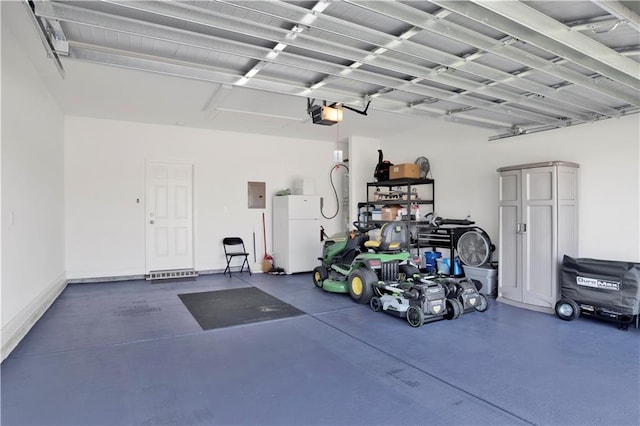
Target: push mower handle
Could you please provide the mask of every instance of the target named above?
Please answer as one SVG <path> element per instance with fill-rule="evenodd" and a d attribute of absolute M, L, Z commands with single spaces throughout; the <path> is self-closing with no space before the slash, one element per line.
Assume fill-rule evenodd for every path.
<path fill-rule="evenodd" d="M 442 225 L 452 225 L 467 226 L 475 224 L 475 221 L 468 219 L 453 219 L 443 218 L 430 213 L 425 216 L 427 222 L 434 227 L 438 227 Z"/>

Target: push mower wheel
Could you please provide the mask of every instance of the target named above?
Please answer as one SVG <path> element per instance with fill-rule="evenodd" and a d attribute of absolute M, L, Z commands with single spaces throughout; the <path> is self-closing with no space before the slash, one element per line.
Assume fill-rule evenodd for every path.
<path fill-rule="evenodd" d="M 580 315 L 580 307 L 574 300 L 562 298 L 555 305 L 555 312 L 558 317 L 563 320 L 567 321 L 571 321 L 577 319 Z"/>
<path fill-rule="evenodd" d="M 327 269 L 323 266 L 317 266 L 313 271 L 313 281 L 316 287 L 321 288 L 323 287 L 323 283 L 328 277 L 328 273 Z"/>
<path fill-rule="evenodd" d="M 479 302 L 473 307 L 479 312 L 485 312 L 489 307 L 489 303 L 487 297 L 483 294 L 478 294 L 479 300 Z"/>
<path fill-rule="evenodd" d="M 454 320 L 460 317 L 463 312 L 463 305 L 456 299 L 446 299 L 446 303 L 447 313 L 443 317 L 447 320 Z"/>
<path fill-rule="evenodd" d="M 412 265 L 400 265 L 399 271 L 405 275 L 405 280 L 412 279 L 413 281 L 414 275 L 418 274 L 419 276 L 420 272 L 419 269 L 416 267 Z"/>
<path fill-rule="evenodd" d="M 373 284 L 379 280 L 375 272 L 369 269 L 357 269 L 350 274 L 348 280 L 350 297 L 356 302 L 364 304 L 368 304 L 373 296 Z"/>
<path fill-rule="evenodd" d="M 424 314 L 420 306 L 416 305 L 410 305 L 406 312 L 406 318 L 409 324 L 413 327 L 419 327 L 423 324 L 424 320 Z"/>
<path fill-rule="evenodd" d="M 371 309 L 375 312 L 379 312 L 382 308 L 382 304 L 380 298 L 376 296 L 375 296 L 373 297 L 372 297 L 369 304 L 370 304 Z"/>

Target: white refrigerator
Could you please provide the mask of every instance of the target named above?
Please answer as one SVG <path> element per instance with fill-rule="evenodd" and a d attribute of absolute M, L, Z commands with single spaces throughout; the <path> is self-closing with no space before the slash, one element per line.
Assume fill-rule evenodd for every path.
<path fill-rule="evenodd" d="M 320 264 L 318 259 L 321 255 L 322 247 L 320 237 L 320 196 L 314 195 L 289 195 L 287 196 L 274 196 L 273 201 L 273 254 L 275 266 L 283 268 L 287 274 L 311 271 Z"/>

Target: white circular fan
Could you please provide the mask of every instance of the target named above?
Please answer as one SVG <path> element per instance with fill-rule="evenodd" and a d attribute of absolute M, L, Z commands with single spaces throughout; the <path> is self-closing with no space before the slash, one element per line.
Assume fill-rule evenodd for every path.
<path fill-rule="evenodd" d="M 492 245 L 487 235 L 477 230 L 469 230 L 460 236 L 457 243 L 457 250 L 459 258 L 466 266 L 477 267 L 483 265 L 489 261 L 492 253 Z"/>
<path fill-rule="evenodd" d="M 426 179 L 430 171 L 430 165 L 429 160 L 425 157 L 423 156 L 416 158 L 415 163 L 419 166 L 420 170 L 420 178 L 422 179 Z"/>

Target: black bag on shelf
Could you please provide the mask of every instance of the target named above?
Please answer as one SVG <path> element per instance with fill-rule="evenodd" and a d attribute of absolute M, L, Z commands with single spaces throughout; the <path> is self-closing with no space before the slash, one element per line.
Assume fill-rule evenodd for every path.
<path fill-rule="evenodd" d="M 394 164 L 387 160 L 383 160 L 383 151 L 380 149 L 378 149 L 379 157 L 378 163 L 374 171 L 374 178 L 378 181 L 388 181 L 390 177 L 390 168 Z"/>
<path fill-rule="evenodd" d="M 562 285 L 561 290 L 563 298 L 571 299 L 579 303 L 590 305 L 624 315 L 638 315 L 640 311 L 640 264 L 631 262 L 602 260 L 586 258 L 575 258 L 565 255 L 563 259 L 561 276 Z"/>

